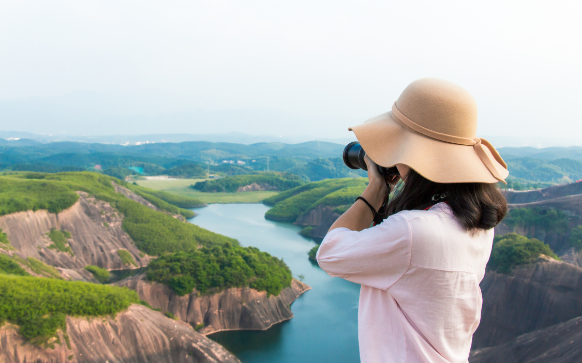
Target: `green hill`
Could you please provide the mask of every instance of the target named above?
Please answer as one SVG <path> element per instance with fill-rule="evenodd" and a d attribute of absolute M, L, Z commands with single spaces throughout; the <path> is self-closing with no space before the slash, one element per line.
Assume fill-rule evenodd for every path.
<path fill-rule="evenodd" d="M 259 173 L 259 174 L 231 176 L 219 179 L 201 181 L 191 186 L 192 189 L 199 190 L 203 192 L 236 192 L 238 188 L 250 185 L 254 183 L 268 186 L 283 191 L 305 184 L 298 176 L 286 173 Z"/>
<path fill-rule="evenodd" d="M 357 196 L 359 196 L 367 184 L 367 179 L 362 178 L 350 179 L 332 179 L 309 183 L 289 190 L 264 200 L 264 204 L 274 206 L 265 215 L 266 219 L 277 221 L 293 222 L 303 214 L 321 205 L 332 206 L 340 206 L 352 204 Z"/>
<path fill-rule="evenodd" d="M 253 247 L 243 248 L 226 243 L 220 246 L 206 247 L 188 252 L 181 252 L 161 257 L 149 264 L 147 268 L 147 278 L 152 281 L 164 283 L 174 290 L 180 296 L 192 293 L 194 288 L 201 293 L 206 293 L 209 289 L 213 292 L 225 288 L 249 286 L 260 291 L 266 291 L 270 295 L 278 295 L 283 288 L 290 286 L 292 278 L 290 270 L 283 261 Z"/>
<path fill-rule="evenodd" d="M 558 258 L 548 245 L 534 238 L 530 238 L 514 233 L 510 233 L 505 235 L 495 237 L 492 251 L 490 259 L 487 265 L 487 269 L 503 273 L 510 273 L 513 267 L 534 262 L 541 254 L 558 260 Z"/>
<path fill-rule="evenodd" d="M 10 275 L 0 273 L 0 326 L 7 322 L 17 325 L 20 333 L 24 338 L 38 345 L 47 344 L 48 340 L 60 329 L 66 334 L 66 316 L 99 316 L 112 315 L 126 309 L 133 303 L 139 303 L 137 292 L 125 288 L 80 282 L 65 281 L 53 279 Z M 0 267 L 3 261 L 0 257 Z"/>
<path fill-rule="evenodd" d="M 124 216 L 122 227 L 134 241 L 140 250 L 150 255 L 158 255 L 168 252 L 174 252 L 194 249 L 201 245 L 208 245 L 227 242 L 238 243 L 233 239 L 211 232 L 189 223 L 185 223 L 167 214 L 158 212 L 116 193 L 112 182 L 126 186 L 150 201 L 159 208 L 170 213 L 192 216 L 192 212 L 178 207 L 170 202 L 182 205 L 198 202 L 190 198 L 171 195 L 128 184 L 108 176 L 89 172 L 51 174 L 33 173 L 0 176 L 0 215 L 15 213 L 20 211 L 45 209 L 53 213 L 57 213 L 72 206 L 78 199 L 77 191 L 83 191 L 111 204 Z"/>

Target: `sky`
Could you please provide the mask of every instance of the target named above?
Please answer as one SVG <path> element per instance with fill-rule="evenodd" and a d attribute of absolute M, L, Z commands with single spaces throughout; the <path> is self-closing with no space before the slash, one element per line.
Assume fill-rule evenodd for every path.
<path fill-rule="evenodd" d="M 301 135 L 316 138 L 349 136 L 347 127 L 389 110 L 401 92 L 412 81 L 425 77 L 443 78 L 461 85 L 476 98 L 479 109 L 479 136 L 572 139 L 582 132 L 582 29 L 580 1 L 364 1 L 216 1 L 106 1 L 23 1 L 1 0 L 0 5 L 0 131 L 18 131 L 88 135 L 118 134 L 239 132 L 288 136 Z"/>

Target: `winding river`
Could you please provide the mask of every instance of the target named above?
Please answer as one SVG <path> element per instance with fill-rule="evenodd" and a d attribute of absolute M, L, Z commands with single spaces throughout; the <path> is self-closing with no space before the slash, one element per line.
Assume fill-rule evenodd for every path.
<path fill-rule="evenodd" d="M 254 363 L 273 362 L 282 363 L 335 362 L 340 363 L 359 362 L 359 354 L 357 336 L 357 312 L 359 292 L 359 285 L 337 278 L 331 278 L 314 263 L 308 260 L 307 253 L 316 243 L 299 236 L 300 227 L 292 225 L 265 220 L 264 214 L 270 208 L 261 204 L 215 204 L 195 210 L 198 215 L 189 221 L 212 231 L 237 239 L 242 246 L 254 246 L 284 260 L 290 268 L 295 278 L 304 275 L 303 281 L 313 288 L 295 300 L 291 307 L 295 317 L 288 321 L 276 325 L 265 331 L 241 331 L 221 332 L 208 336 L 232 352 L 244 363 Z"/>

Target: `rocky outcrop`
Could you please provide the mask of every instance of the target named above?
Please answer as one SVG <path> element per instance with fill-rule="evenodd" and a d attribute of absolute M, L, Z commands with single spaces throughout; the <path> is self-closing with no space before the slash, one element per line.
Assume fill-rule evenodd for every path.
<path fill-rule="evenodd" d="M 313 229 L 305 236 L 314 238 L 319 240 L 324 238 L 332 224 L 337 220 L 341 214 L 336 212 L 336 206 L 323 206 L 321 205 L 311 210 L 306 212 L 300 216 L 294 224 L 306 226 L 313 226 Z"/>
<path fill-rule="evenodd" d="M 69 340 L 68 344 L 63 333 L 59 334 L 59 342 L 53 342 L 54 348 L 45 349 L 25 342 L 14 326 L 6 325 L 0 329 L 0 361 L 6 363 L 22 363 L 26 362 L 47 363 L 59 362 L 86 363 L 108 362 L 113 363 L 150 363 L 169 362 L 175 363 L 208 362 L 239 362 L 239 360 L 218 344 L 196 332 L 187 324 L 167 318 L 159 313 L 140 305 L 131 305 L 128 310 L 117 314 L 115 318 L 109 317 L 93 318 L 67 317 L 66 332 Z"/>
<path fill-rule="evenodd" d="M 171 312 L 177 318 L 195 327 L 200 324 L 204 324 L 203 328 L 198 331 L 205 334 L 226 330 L 264 330 L 279 322 L 291 319 L 293 315 L 290 309 L 291 303 L 311 287 L 294 279 L 290 287 L 283 289 L 279 295 L 267 297 L 267 293 L 248 288 L 232 288 L 210 295 L 200 295 L 195 291 L 191 294 L 183 296 L 178 296 L 166 285 L 144 281 L 144 275 L 140 274 L 117 282 L 117 286 L 125 286 L 138 292 L 140 298 L 148 302 L 152 307 L 161 309 L 162 312 Z"/>
<path fill-rule="evenodd" d="M 481 284 L 483 299 L 482 320 L 473 338 L 473 349 L 495 346 L 508 342 L 523 334 L 565 322 L 582 315 L 582 269 L 563 262 L 554 260 L 546 257 L 541 257 L 537 263 L 515 268 L 511 275 L 500 274 L 495 272 L 487 272 Z"/>
<path fill-rule="evenodd" d="M 578 317 L 565 322 L 547 328 L 522 335 L 507 343 L 494 347 L 479 349 L 472 351 L 469 359 L 470 363 L 579 363 L 582 359 L 582 317 Z"/>
<path fill-rule="evenodd" d="M 76 271 L 75 279 L 84 276 L 90 276 L 82 269 L 88 265 L 94 265 L 108 269 L 125 269 L 133 267 L 124 265 L 117 252 L 120 248 L 130 252 L 139 266 L 146 266 L 149 260 L 148 256 L 141 257 L 140 253 L 129 236 L 121 227 L 123 216 L 108 203 L 96 199 L 83 192 L 79 192 L 79 199 L 72 207 L 57 214 L 51 213 L 45 210 L 20 212 L 0 217 L 0 227 L 7 236 L 15 250 L 4 252 L 10 254 L 17 254 L 22 258 L 33 257 L 57 268 Z M 53 243 L 46 235 L 52 228 L 67 231 L 72 235 L 68 242 L 73 253 L 61 252 L 48 247 Z"/>
<path fill-rule="evenodd" d="M 249 185 L 239 187 L 236 192 L 260 191 L 278 191 L 279 189 L 266 183 L 256 183 L 256 182 Z"/>

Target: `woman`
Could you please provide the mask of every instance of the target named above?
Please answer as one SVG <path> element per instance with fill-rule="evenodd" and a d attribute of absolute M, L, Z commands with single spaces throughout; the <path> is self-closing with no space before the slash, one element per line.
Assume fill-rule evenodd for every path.
<path fill-rule="evenodd" d="M 452 83 L 436 79 L 421 79 L 409 85 L 392 107 L 392 111 L 375 117 L 352 129 L 367 154 L 369 184 L 361 196 L 330 228 L 318 251 L 317 258 L 319 265 L 331 276 L 337 276 L 361 285 L 358 324 L 361 362 L 468 362 L 472 336 L 480 322 L 482 300 L 479 283 L 483 279 L 494 236 L 493 227 L 501 221 L 507 211 L 506 201 L 495 185 L 508 177 L 507 166 L 493 147 L 485 140 L 476 138 L 477 118 L 476 102 L 467 91 Z M 396 182 L 401 178 L 405 185 L 387 205 L 388 218 L 376 226 L 368 228 Z M 386 167 L 397 166 L 400 176 L 388 181 L 378 172 L 376 164 Z"/>

